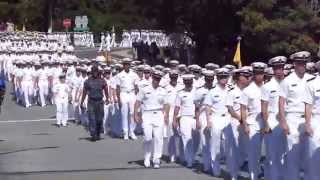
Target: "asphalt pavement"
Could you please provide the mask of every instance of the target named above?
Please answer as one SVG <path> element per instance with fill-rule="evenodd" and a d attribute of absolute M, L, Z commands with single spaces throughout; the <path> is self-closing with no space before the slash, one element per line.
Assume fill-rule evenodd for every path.
<path fill-rule="evenodd" d="M 160 169 L 147 169 L 143 167 L 143 160 L 142 137 L 135 141 L 125 141 L 121 139 L 104 136 L 102 140 L 93 143 L 89 141 L 89 135 L 83 127 L 71 123 L 67 128 L 58 128 L 54 126 L 55 120 L 55 106 L 48 106 L 44 108 L 35 106 L 27 109 L 16 104 L 12 99 L 9 87 L 0 116 L 0 180 L 110 180 L 123 180 L 127 179 L 134 180 L 169 180 L 173 179 L 196 180 L 204 180 L 208 179 L 213 180 L 228 179 L 226 178 L 215 178 L 210 175 L 197 172 L 195 169 L 187 169 L 179 164 L 173 163 L 169 164 L 163 161 Z M 75 51 L 79 56 L 91 58 L 97 55 L 95 49 L 90 50 L 85 49 L 80 52 Z"/>

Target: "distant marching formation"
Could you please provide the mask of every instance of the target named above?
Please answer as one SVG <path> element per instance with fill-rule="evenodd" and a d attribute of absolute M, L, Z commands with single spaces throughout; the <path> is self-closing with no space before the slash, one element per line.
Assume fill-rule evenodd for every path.
<path fill-rule="evenodd" d="M 137 43 L 141 42 L 146 43 L 150 46 L 152 42 L 156 43 L 158 47 L 165 47 L 170 45 L 170 41 L 169 36 L 166 35 L 163 31 L 159 30 L 133 30 L 127 31 L 129 30 L 123 30 L 121 42 L 119 43 L 116 42 L 116 35 L 114 31 L 113 30 L 110 34 L 109 32 L 101 33 L 100 40 L 100 46 L 99 51 L 104 51 L 102 50 L 110 51 L 112 47 L 113 48 L 117 47 L 124 48 L 131 48 L 133 47 L 133 43 Z"/>
<path fill-rule="evenodd" d="M 160 168 L 160 160 L 162 156 L 164 140 L 168 142 L 168 155 L 172 163 L 179 159 L 187 168 L 193 168 L 196 154 L 201 153 L 203 171 L 217 177 L 221 176 L 221 160 L 224 160 L 231 179 L 238 179 L 240 166 L 247 160 L 250 180 L 256 180 L 263 176 L 266 180 L 300 180 L 301 176 L 307 180 L 320 180 L 319 166 L 320 162 L 320 62 L 312 63 L 311 54 L 306 51 L 294 53 L 290 57 L 278 56 L 268 60 L 268 65 L 262 62 L 255 62 L 248 66 L 237 68 L 232 65 L 221 66 L 210 62 L 203 68 L 195 64 L 187 66 L 175 60 L 169 61 L 167 68 L 160 65 L 152 66 L 126 58 L 119 64 L 106 64 L 104 57 L 99 56 L 95 59 L 80 59 L 74 55 L 72 46 L 62 44 L 57 41 L 44 36 L 33 37 L 30 33 L 3 34 L 0 39 L 0 69 L 13 86 L 17 103 L 29 108 L 33 105 L 44 106 L 54 104 L 57 109 L 57 126 L 67 126 L 68 114 L 68 106 L 72 106 L 76 121 L 87 126 L 93 141 L 100 140 L 100 133 L 111 133 L 120 136 L 125 140 L 130 139 L 135 140 L 137 131 L 142 131 L 143 135 L 144 163 L 145 167 Z M 265 149 L 264 171 L 262 172 L 260 163 L 263 142 Z M 120 124 L 119 129 L 115 124 Z M 176 146 L 178 141 L 181 146 Z"/>

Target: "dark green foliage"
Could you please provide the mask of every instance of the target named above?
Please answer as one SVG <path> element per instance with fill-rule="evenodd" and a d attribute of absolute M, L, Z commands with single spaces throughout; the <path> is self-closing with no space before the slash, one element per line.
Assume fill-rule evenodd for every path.
<path fill-rule="evenodd" d="M 146 28 L 157 29 L 163 29 L 169 32 L 188 32 L 190 36 L 196 43 L 197 63 L 202 64 L 208 61 L 213 61 L 220 64 L 231 63 L 234 53 L 237 41 L 236 39 L 238 35 L 242 35 L 242 53 L 243 61 L 248 63 L 255 60 L 265 61 L 272 56 L 277 55 L 287 55 L 298 50 L 307 50 L 317 54 L 320 34 L 320 20 L 318 16 L 319 8 L 316 0 L 195 0 L 15 0 L 11 1 L 0 1 L 0 20 L 10 20 L 16 23 L 21 30 L 23 24 L 25 24 L 28 30 L 35 30 L 46 31 L 49 25 L 49 16 L 53 17 L 55 31 L 63 31 L 62 20 L 67 17 L 73 18 L 77 15 L 87 15 L 89 18 L 89 26 L 91 31 L 96 32 L 111 30 L 113 25 L 119 33 L 123 29 L 142 29 Z"/>

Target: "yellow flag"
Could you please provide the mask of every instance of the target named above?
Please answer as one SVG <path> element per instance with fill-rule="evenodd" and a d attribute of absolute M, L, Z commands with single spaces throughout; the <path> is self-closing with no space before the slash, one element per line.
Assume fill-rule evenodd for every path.
<path fill-rule="evenodd" d="M 241 57 L 240 42 L 240 40 L 237 45 L 237 47 L 234 57 L 233 62 L 239 66 L 237 67 L 241 67 L 242 66 Z"/>

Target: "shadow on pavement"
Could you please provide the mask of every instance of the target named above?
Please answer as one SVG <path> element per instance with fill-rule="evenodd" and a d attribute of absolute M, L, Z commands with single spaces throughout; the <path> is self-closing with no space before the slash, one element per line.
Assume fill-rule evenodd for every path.
<path fill-rule="evenodd" d="M 4 152 L 0 152 L 0 155 L 4 155 L 20 152 L 31 151 L 38 150 L 51 149 L 55 149 L 60 147 L 58 146 L 51 146 L 53 147 L 48 146 L 50 147 L 45 147 L 33 148 L 29 148 L 23 149 L 12 151 Z"/>
<path fill-rule="evenodd" d="M 150 170 L 150 169 L 143 167 L 124 167 L 120 168 L 113 168 L 95 169 L 86 169 L 68 170 L 59 170 L 41 171 L 28 171 L 22 172 L 24 171 L 8 172 L 0 172 L 0 175 L 29 175 L 38 174 L 36 175 L 43 174 L 52 174 L 67 173 L 71 173 L 90 172 L 99 172 L 118 171 L 129 171 L 146 170 Z M 161 169 L 179 169 L 184 167 L 180 167 L 174 166 L 175 167 L 170 166 L 161 166 Z"/>

